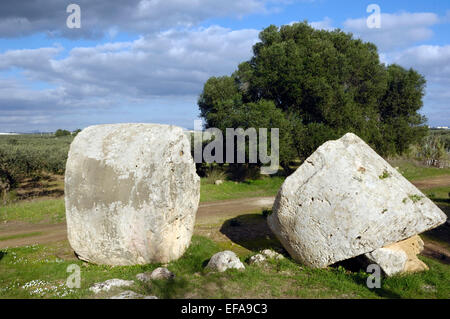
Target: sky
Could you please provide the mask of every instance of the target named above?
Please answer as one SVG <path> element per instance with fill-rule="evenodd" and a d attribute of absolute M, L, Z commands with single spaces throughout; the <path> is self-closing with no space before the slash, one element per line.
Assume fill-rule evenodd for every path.
<path fill-rule="evenodd" d="M 381 62 L 388 64 L 396 63 L 406 68 L 414 68 L 426 77 L 427 84 L 422 113 L 427 117 L 429 126 L 450 126 L 450 1 L 421 0 L 371 1 L 339 0 L 131 0 L 127 1 L 109 0 L 29 0 L 25 1 L 1 0 L 0 5 L 0 132 L 50 132 L 59 128 L 73 130 L 97 124 L 132 122 L 172 124 L 191 129 L 199 115 L 197 100 L 207 79 L 212 76 L 230 75 L 240 63 L 252 57 L 252 47 L 258 40 L 259 31 L 272 24 L 278 26 L 306 20 L 315 28 L 330 30 L 337 28 L 378 46 Z M 67 12 L 68 5 L 74 3 L 80 7 L 80 28 L 68 28 L 67 19 L 73 12 Z M 370 4 L 377 4 L 381 11 L 380 28 L 368 28 L 367 19 L 375 12 L 366 10 Z"/>

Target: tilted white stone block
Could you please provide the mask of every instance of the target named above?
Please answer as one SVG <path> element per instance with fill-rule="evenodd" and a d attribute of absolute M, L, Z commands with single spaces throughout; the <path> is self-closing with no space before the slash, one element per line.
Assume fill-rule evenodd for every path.
<path fill-rule="evenodd" d="M 361 139 L 352 133 L 348 133 L 339 140 L 329 141 L 320 146 L 293 174 L 286 179 L 279 191 L 273 206 L 273 212 L 268 218 L 268 224 L 285 248 L 295 260 L 313 267 L 325 267 L 331 264 L 360 255 L 413 236 L 438 226 L 446 221 L 446 215 L 429 199 L 384 160 Z"/>

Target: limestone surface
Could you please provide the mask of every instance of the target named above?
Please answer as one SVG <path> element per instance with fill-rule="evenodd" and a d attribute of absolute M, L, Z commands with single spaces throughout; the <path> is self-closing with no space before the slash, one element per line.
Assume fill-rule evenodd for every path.
<path fill-rule="evenodd" d="M 261 254 L 270 259 L 275 259 L 279 260 L 284 259 L 284 256 L 281 254 L 273 250 L 269 249 L 265 249 L 261 251 Z"/>
<path fill-rule="evenodd" d="M 215 254 L 211 258 L 206 267 L 207 268 L 213 271 L 223 272 L 229 269 L 245 269 L 244 265 L 235 253 L 227 250 L 228 251 L 223 251 Z"/>
<path fill-rule="evenodd" d="M 97 264 L 118 265 L 128 265 L 154 263 L 167 263 L 180 257 L 185 251 L 190 243 L 200 196 L 200 178 L 196 175 L 195 165 L 191 156 L 190 142 L 181 128 L 167 125 L 151 124 L 115 124 L 88 127 L 78 134 L 70 146 L 65 176 L 65 193 L 66 215 L 69 242 L 80 259 Z"/>
<path fill-rule="evenodd" d="M 151 274 L 151 279 L 154 280 L 166 280 L 175 278 L 175 275 L 171 271 L 166 268 L 162 267 L 157 267 Z"/>
<path fill-rule="evenodd" d="M 96 283 L 88 289 L 96 294 L 97 294 L 101 292 L 106 292 L 112 289 L 113 288 L 128 287 L 133 285 L 135 281 L 128 280 L 118 279 L 114 278 L 116 279 L 110 279 L 104 282 Z"/>
<path fill-rule="evenodd" d="M 388 276 L 404 273 L 425 271 L 429 269 L 427 265 L 419 259 L 417 257 L 418 254 L 424 250 L 424 243 L 420 237 L 417 235 L 405 240 L 387 246 L 366 254 L 365 255 L 369 262 L 378 264 L 382 269 L 384 273 Z"/>
<path fill-rule="evenodd" d="M 258 254 L 251 256 L 248 261 L 249 264 L 260 264 L 266 261 L 266 257 L 262 254 Z"/>
<path fill-rule="evenodd" d="M 293 174 L 286 179 L 279 191 L 273 206 L 273 212 L 267 219 L 270 228 L 293 258 L 297 261 L 312 267 L 322 268 L 337 262 L 367 253 L 418 234 L 438 226 L 446 221 L 446 216 L 438 207 L 356 135 L 349 133 L 338 140 L 329 141 L 320 146 Z"/>

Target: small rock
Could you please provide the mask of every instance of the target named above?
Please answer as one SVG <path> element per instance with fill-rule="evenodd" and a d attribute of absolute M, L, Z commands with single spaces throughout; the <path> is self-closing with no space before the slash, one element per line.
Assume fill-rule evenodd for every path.
<path fill-rule="evenodd" d="M 408 258 L 405 252 L 401 251 L 397 251 L 385 248 L 380 248 L 370 253 L 365 254 L 365 257 L 371 262 L 380 266 L 384 273 L 388 276 L 392 276 L 402 272 Z"/>
<path fill-rule="evenodd" d="M 151 272 L 146 272 L 144 273 L 140 273 L 136 275 L 137 280 L 144 282 L 150 282 L 152 280 L 151 277 Z"/>
<path fill-rule="evenodd" d="M 110 299 L 159 299 L 155 296 L 147 296 L 136 293 L 132 291 L 125 291 L 117 295 L 111 297 Z"/>
<path fill-rule="evenodd" d="M 115 279 L 111 279 L 104 282 L 94 284 L 93 286 L 88 289 L 96 294 L 103 291 L 108 291 L 113 288 L 120 287 L 128 287 L 133 285 L 134 281 L 129 280 Z"/>
<path fill-rule="evenodd" d="M 161 267 L 157 268 L 152 272 L 150 276 L 151 280 L 166 280 L 175 278 L 175 275 L 170 271 L 166 268 Z"/>
<path fill-rule="evenodd" d="M 435 292 L 437 291 L 435 286 L 429 285 L 423 285 L 421 286 L 422 290 L 429 292 Z"/>
<path fill-rule="evenodd" d="M 245 269 L 244 265 L 237 256 L 234 252 L 226 250 L 228 251 L 223 251 L 215 254 L 211 258 L 206 267 L 214 271 L 224 272 L 228 269 Z"/>
<path fill-rule="evenodd" d="M 223 184 L 223 180 L 216 180 L 215 183 L 215 185 L 219 185 Z"/>
<path fill-rule="evenodd" d="M 270 259 L 275 259 L 280 260 L 284 258 L 284 256 L 279 253 L 274 251 L 270 249 L 266 249 L 262 251 L 261 250 L 261 255 L 262 254 L 266 257 Z"/>
<path fill-rule="evenodd" d="M 391 276 L 397 274 L 425 271 L 429 269 L 427 265 L 416 257 L 418 254 L 424 250 L 424 243 L 420 237 L 417 235 L 407 239 L 376 250 L 370 253 L 365 254 L 365 256 L 369 261 L 379 265 L 387 276 Z"/>
<path fill-rule="evenodd" d="M 265 256 L 261 254 L 256 254 L 258 255 L 251 256 L 249 259 L 249 264 L 258 264 L 262 263 L 266 261 L 266 257 Z"/>

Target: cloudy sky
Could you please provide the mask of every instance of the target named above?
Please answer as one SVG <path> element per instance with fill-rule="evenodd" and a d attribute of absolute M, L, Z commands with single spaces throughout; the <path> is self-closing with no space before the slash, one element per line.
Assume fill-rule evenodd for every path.
<path fill-rule="evenodd" d="M 271 24 L 280 25 L 307 20 L 314 28 L 330 29 L 339 28 L 378 45 L 382 61 L 415 68 L 425 76 L 428 82 L 422 113 L 428 117 L 430 126 L 450 126 L 450 2 L 430 0 L 363 1 L 345 0 L 133 0 L 126 1 L 106 0 L 1 0 L 0 5 L 0 132 L 18 132 L 51 131 L 61 128 L 72 130 L 102 123 L 137 122 L 166 123 L 191 128 L 199 113 L 196 102 L 204 83 L 210 76 L 230 75 L 239 63 L 250 58 L 252 46 L 258 39 L 259 31 Z M 81 9 L 81 28 L 68 28 L 66 22 L 69 15 L 66 10 L 70 3 L 78 4 Z M 381 8 L 381 28 L 368 28 L 366 21 L 371 14 L 366 8 L 374 2 Z"/>

